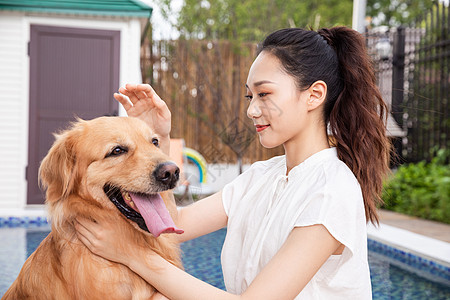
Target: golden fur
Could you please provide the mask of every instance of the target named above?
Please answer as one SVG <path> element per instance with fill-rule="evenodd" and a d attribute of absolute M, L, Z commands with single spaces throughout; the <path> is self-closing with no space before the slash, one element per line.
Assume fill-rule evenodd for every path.
<path fill-rule="evenodd" d="M 121 228 L 127 235 L 131 236 L 144 248 L 151 249 L 181 269 L 181 264 L 179 247 L 172 234 L 164 234 L 157 238 L 142 230 L 133 222 L 124 217 L 108 198 L 103 189 L 108 183 L 125 190 L 148 192 L 154 192 L 150 176 L 156 165 L 170 159 L 151 143 L 156 136 L 145 123 L 135 118 L 102 117 L 89 121 L 78 120 L 70 129 L 56 135 L 56 140 L 40 167 L 41 182 L 46 189 L 46 203 L 52 226 L 50 234 L 45 238 L 37 249 L 26 261 L 19 275 L 2 299 L 87 299 L 91 300 L 138 299 L 151 299 L 152 295 L 156 294 L 155 289 L 125 266 L 101 258 L 91 253 L 77 238 L 73 223 L 75 218 L 80 216 L 99 221 L 111 218 L 121 223 Z M 176 207 L 170 191 L 160 192 L 172 217 L 176 223 Z M 115 157 L 105 157 L 117 145 L 124 145 L 129 148 L 126 154 Z"/>

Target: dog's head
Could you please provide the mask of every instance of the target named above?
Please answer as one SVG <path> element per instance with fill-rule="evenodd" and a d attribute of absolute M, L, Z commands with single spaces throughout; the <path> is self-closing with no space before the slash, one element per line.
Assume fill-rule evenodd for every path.
<path fill-rule="evenodd" d="M 41 164 L 39 173 L 42 185 L 46 190 L 46 201 L 52 221 L 57 223 L 70 215 L 69 209 L 83 210 L 82 205 L 109 210 L 118 210 L 137 227 L 156 236 L 161 233 L 170 232 L 182 233 L 175 226 L 160 195 L 161 192 L 174 188 L 179 178 L 179 169 L 159 148 L 159 137 L 143 122 L 136 118 L 114 117 L 103 117 L 88 121 L 79 120 L 69 129 L 55 136 L 56 140 Z"/>

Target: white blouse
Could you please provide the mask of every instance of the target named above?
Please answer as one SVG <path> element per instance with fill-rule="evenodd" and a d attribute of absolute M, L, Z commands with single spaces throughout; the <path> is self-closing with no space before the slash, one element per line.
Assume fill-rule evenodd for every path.
<path fill-rule="evenodd" d="M 371 299 L 371 285 L 367 254 L 367 241 L 365 211 L 360 185 L 351 170 L 339 159 L 335 148 L 329 148 L 316 153 L 294 168 L 286 175 L 286 156 L 280 156 L 264 161 L 254 163 L 250 168 L 224 187 L 222 194 L 223 204 L 228 217 L 227 233 L 222 252 L 222 265 L 225 285 L 228 291 L 235 294 L 242 294 L 258 274 L 277 252 L 281 247 L 294 227 L 308 226 L 316 224 L 323 224 L 333 237 L 344 245 L 345 249 L 341 255 L 332 255 L 319 270 L 295 299 Z"/>

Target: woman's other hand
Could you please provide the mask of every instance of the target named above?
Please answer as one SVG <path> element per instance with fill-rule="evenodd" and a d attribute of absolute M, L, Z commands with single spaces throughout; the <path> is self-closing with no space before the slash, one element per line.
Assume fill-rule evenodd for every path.
<path fill-rule="evenodd" d="M 115 222 L 111 219 L 103 220 L 102 223 L 96 222 L 86 218 L 80 217 L 75 220 L 75 226 L 78 238 L 91 252 L 105 259 L 119 263 L 128 266 L 132 263 L 133 258 L 139 260 L 145 257 L 154 257 L 158 255 L 149 248 L 141 248 L 138 244 L 134 245 L 134 239 L 128 239 L 124 241 L 129 235 L 122 232 L 121 233 L 120 222 Z M 150 298 L 154 300 L 170 300 L 165 296 L 158 292 L 157 292 Z M 117 236 L 119 232 L 122 236 L 121 237 Z"/>
<path fill-rule="evenodd" d="M 148 126 L 152 128 L 156 134 L 161 138 L 160 142 L 162 150 L 167 154 L 169 154 L 170 142 L 171 120 L 171 114 L 166 104 L 156 93 L 150 85 L 146 84 L 126 84 L 124 89 L 123 87 L 119 88 L 120 93 L 114 93 L 114 98 L 121 103 L 129 116 L 138 118 L 146 122 Z"/>
<path fill-rule="evenodd" d="M 114 94 L 114 98 L 122 104 L 129 116 L 138 118 L 146 122 L 156 133 L 162 137 L 168 136 L 170 134 L 171 126 L 171 114 L 166 104 L 156 93 L 150 85 L 146 84 L 126 84 L 125 88 L 121 87 L 119 90 L 120 94 L 116 93 Z M 125 96 L 129 97 L 129 101 Z"/>
<path fill-rule="evenodd" d="M 75 222 L 76 233 L 79 239 L 91 252 L 108 260 L 127 265 L 132 251 L 129 249 L 139 249 L 139 246 L 132 243 L 136 242 L 132 239 L 127 239 L 128 234 L 124 233 L 124 228 L 119 227 L 124 225 L 120 222 L 115 222 L 111 219 L 104 219 L 100 222 L 81 217 L 78 217 Z M 152 250 L 148 249 L 149 253 Z"/>

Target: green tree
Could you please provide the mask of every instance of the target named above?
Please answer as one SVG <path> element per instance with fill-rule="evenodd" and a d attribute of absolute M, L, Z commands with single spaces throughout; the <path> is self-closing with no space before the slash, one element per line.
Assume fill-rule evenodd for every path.
<path fill-rule="evenodd" d="M 375 25 L 385 25 L 395 27 L 403 24 L 407 24 L 415 20 L 426 11 L 430 9 L 433 4 L 433 1 L 429 0 L 367 0 L 367 4 L 366 15 L 372 17 Z"/>
<path fill-rule="evenodd" d="M 314 28 L 342 25 L 350 26 L 352 18 L 352 0 L 307 1 L 291 0 L 252 0 L 248 1 L 234 0 L 186 0 L 180 12 L 176 26 L 183 37 L 199 39 L 224 39 L 236 41 L 260 41 L 265 35 L 279 28 L 294 27 L 306 27 L 310 26 Z M 170 15 L 170 0 L 159 0 L 163 14 Z"/>

